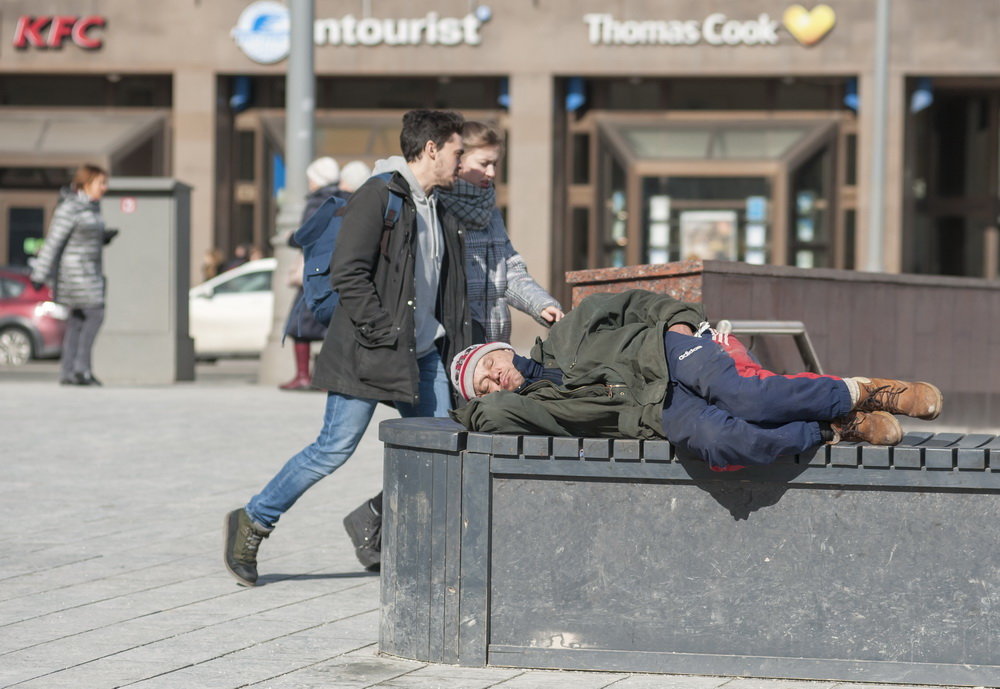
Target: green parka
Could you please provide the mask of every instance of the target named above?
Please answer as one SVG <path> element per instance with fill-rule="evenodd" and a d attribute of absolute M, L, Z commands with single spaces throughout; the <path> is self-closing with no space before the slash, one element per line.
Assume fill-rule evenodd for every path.
<path fill-rule="evenodd" d="M 537 340 L 530 357 L 547 368 L 558 368 L 564 372 L 564 384 L 560 387 L 548 381 L 538 381 L 517 392 L 497 392 L 472 400 L 464 407 L 452 412 L 452 417 L 471 430 L 483 432 L 633 438 L 662 438 L 662 409 L 669 381 L 663 338 L 666 329 L 677 324 L 687 324 L 695 330 L 704 319 L 701 305 L 682 302 L 668 296 L 641 290 L 633 290 L 616 294 L 598 294 L 587 297 L 561 321 L 553 325 L 546 340 Z"/>

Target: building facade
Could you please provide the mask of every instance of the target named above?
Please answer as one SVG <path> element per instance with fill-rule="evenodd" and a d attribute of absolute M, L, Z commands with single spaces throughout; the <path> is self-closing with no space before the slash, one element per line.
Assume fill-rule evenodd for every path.
<path fill-rule="evenodd" d="M 570 270 L 701 257 L 807 267 L 866 268 L 869 231 L 879 232 L 885 271 L 997 277 L 1000 173 L 1000 4 L 990 0 L 893 0 L 890 5 L 882 204 L 871 213 L 876 110 L 876 1 L 838 0 L 800 5 L 790 0 L 543 0 L 493 3 L 464 0 L 317 0 L 315 6 L 316 154 L 369 161 L 398 152 L 399 115 L 413 107 L 448 107 L 498 124 L 508 135 L 501 193 L 513 242 L 541 282 L 566 299 L 561 274 Z M 284 70 L 287 63 L 287 7 L 273 0 L 163 0 L 157 3 L 110 0 L 6 0 L 0 20 L 0 263 L 23 263 L 47 225 L 60 183 L 84 160 L 106 165 L 114 175 L 168 175 L 192 185 L 192 276 L 207 249 L 251 242 L 266 247 L 274 230 L 276 202 L 283 184 Z"/>

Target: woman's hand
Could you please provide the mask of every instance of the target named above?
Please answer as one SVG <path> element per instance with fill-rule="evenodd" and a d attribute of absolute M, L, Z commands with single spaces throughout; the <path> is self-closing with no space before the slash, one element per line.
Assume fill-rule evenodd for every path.
<path fill-rule="evenodd" d="M 550 324 L 554 323 L 562 319 L 565 315 L 562 310 L 555 306 L 547 306 L 539 314 L 541 318 Z"/>

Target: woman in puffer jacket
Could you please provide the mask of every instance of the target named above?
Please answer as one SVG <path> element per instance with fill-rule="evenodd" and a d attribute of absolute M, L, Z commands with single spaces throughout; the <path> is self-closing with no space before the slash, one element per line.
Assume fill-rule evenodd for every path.
<path fill-rule="evenodd" d="M 467 292 L 475 342 L 510 341 L 511 329 L 510 305 L 522 311 L 544 325 L 550 325 L 564 316 L 560 303 L 530 276 L 523 258 L 514 249 L 508 237 L 501 213 L 496 207 L 496 193 L 494 183 L 497 165 L 502 153 L 502 141 L 498 132 L 483 123 L 469 121 L 463 127 L 464 151 L 459 178 L 450 191 L 439 190 L 438 194 L 444 208 L 459 220 L 464 231 Z"/>
<path fill-rule="evenodd" d="M 52 287 L 55 301 L 70 308 L 70 313 L 63 341 L 60 377 L 60 384 L 86 386 L 101 385 L 91 371 L 91 353 L 97 333 L 104 319 L 105 293 L 105 279 L 103 273 L 103 248 L 116 234 L 117 230 L 107 230 L 100 211 L 100 200 L 108 189 L 108 173 L 98 166 L 87 164 L 77 170 L 70 187 L 63 189 L 44 243 L 32 266 L 31 281 L 37 284 L 46 283 Z"/>

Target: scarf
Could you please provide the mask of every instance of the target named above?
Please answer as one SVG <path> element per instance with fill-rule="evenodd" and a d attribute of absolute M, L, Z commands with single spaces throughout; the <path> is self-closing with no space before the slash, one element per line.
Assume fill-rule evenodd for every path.
<path fill-rule="evenodd" d="M 446 210 L 453 214 L 467 229 L 480 230 L 484 229 L 488 226 L 495 207 L 496 194 L 494 185 L 485 188 L 472 184 L 459 178 L 455 182 L 451 190 L 439 189 L 437 193 Z"/>

